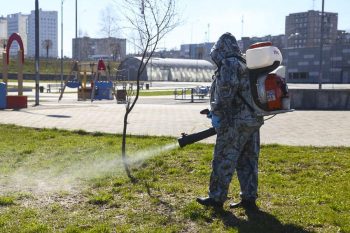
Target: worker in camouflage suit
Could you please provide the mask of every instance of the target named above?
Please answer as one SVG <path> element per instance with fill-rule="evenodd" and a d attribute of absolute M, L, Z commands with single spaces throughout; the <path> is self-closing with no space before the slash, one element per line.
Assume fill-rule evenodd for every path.
<path fill-rule="evenodd" d="M 263 123 L 263 118 L 256 116 L 252 107 L 252 99 L 246 64 L 234 36 L 229 33 L 225 33 L 219 39 L 213 47 L 210 54 L 212 59 L 216 64 L 218 68 L 213 77 L 213 82 L 211 88 L 211 99 L 210 104 L 211 110 L 209 115 L 216 130 L 217 135 L 212 164 L 212 171 L 210 179 L 209 192 L 209 197 L 203 198 L 197 198 L 197 202 L 205 206 L 222 207 L 227 197 L 230 182 L 236 169 L 241 191 L 241 202 L 229 204 L 231 208 L 241 207 L 246 208 L 256 208 L 255 201 L 257 197 L 258 177 L 258 159 L 260 146 L 259 129 Z"/>

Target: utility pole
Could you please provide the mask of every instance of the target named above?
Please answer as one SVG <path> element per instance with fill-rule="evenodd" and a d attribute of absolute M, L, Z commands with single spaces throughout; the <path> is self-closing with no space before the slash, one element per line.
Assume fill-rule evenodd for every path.
<path fill-rule="evenodd" d="M 210 41 L 210 25 L 208 22 L 207 29 L 207 43 L 211 42 Z"/>
<path fill-rule="evenodd" d="M 73 59 L 80 60 L 80 52 L 78 40 L 77 37 L 78 39 L 78 5 L 77 0 L 75 0 L 75 47 L 74 45 L 75 49 L 76 57 Z"/>
<path fill-rule="evenodd" d="M 78 36 L 77 37 L 78 33 L 78 12 L 77 8 L 78 10 L 78 5 L 77 0 L 75 0 L 75 36 L 76 40 Z"/>
<path fill-rule="evenodd" d="M 39 5 L 38 0 L 35 0 L 35 71 L 36 75 L 35 82 L 35 106 L 38 106 L 39 104 L 39 81 L 40 77 L 39 68 L 39 29 Z"/>
<path fill-rule="evenodd" d="M 244 35 L 244 15 L 242 15 L 241 22 L 241 39 Z"/>
<path fill-rule="evenodd" d="M 319 89 L 322 89 L 323 70 L 323 52 L 324 34 L 323 36 L 324 32 L 324 0 L 322 0 L 322 5 L 321 22 L 321 28 L 320 45 L 320 57 L 319 72 L 319 76 L 318 83 Z"/>

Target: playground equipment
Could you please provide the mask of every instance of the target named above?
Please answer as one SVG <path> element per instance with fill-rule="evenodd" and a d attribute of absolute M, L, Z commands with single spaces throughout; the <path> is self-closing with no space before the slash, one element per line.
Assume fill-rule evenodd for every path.
<path fill-rule="evenodd" d="M 24 53 L 24 49 L 22 39 L 18 33 L 13 33 L 9 38 L 6 48 L 6 51 L 3 52 L 3 82 L 0 86 L 0 108 L 14 109 L 27 108 L 27 96 L 23 96 L 23 75 Z M 9 55 L 9 51 L 13 41 L 17 42 L 20 48 L 17 55 L 17 65 L 18 69 L 17 73 L 18 73 L 17 77 L 18 81 L 18 96 L 13 95 L 9 96 L 7 94 L 8 70 L 9 60 L 10 56 Z"/>
<path fill-rule="evenodd" d="M 64 83 L 63 87 L 61 88 L 61 92 L 59 97 L 59 101 L 62 99 L 64 92 L 66 88 L 66 87 L 73 88 L 78 88 L 81 84 L 79 78 L 79 73 L 78 61 L 74 61 L 72 67 L 71 71 Z M 70 78 L 73 77 L 72 79 Z"/>
<path fill-rule="evenodd" d="M 98 62 L 97 69 L 92 85 L 94 91 L 91 94 L 91 102 L 95 99 L 100 100 L 105 99 L 109 100 L 113 100 L 113 96 L 114 92 L 113 84 L 110 80 L 110 76 L 108 71 L 107 73 L 106 67 L 102 59 L 101 58 Z M 102 75 L 106 75 L 107 79 L 106 81 L 102 81 Z"/>
<path fill-rule="evenodd" d="M 89 68 L 93 66 L 93 64 L 81 63 L 79 63 L 79 71 L 80 77 L 82 74 L 82 80 L 81 84 L 78 88 L 78 100 L 83 101 L 84 101 L 91 98 L 92 87 L 88 86 L 87 87 L 88 77 L 88 73 L 91 77 L 93 73 L 93 70 L 89 71 L 88 72 Z"/>
<path fill-rule="evenodd" d="M 0 109 L 5 109 L 6 107 L 6 83 L 2 82 L 0 84 Z"/>
<path fill-rule="evenodd" d="M 76 61 L 73 63 L 71 71 L 65 82 L 60 94 L 59 101 L 62 99 L 66 87 L 73 88 L 77 88 L 78 100 L 84 100 L 91 99 L 91 101 L 95 100 L 100 100 L 104 99 L 111 100 L 113 99 L 114 91 L 113 84 L 110 80 L 109 75 L 106 71 L 106 67 L 103 60 L 99 60 L 98 64 L 92 63 L 83 63 Z M 90 86 L 87 85 L 88 81 L 88 75 L 90 75 Z M 106 76 L 106 81 L 102 81 L 102 75 Z"/>

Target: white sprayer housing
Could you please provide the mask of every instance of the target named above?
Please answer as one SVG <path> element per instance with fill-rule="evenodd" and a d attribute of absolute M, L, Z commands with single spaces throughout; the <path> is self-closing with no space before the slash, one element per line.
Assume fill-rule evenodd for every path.
<path fill-rule="evenodd" d="M 247 66 L 250 69 L 257 69 L 270 66 L 276 61 L 282 63 L 282 55 L 280 51 L 277 47 L 273 46 L 271 42 L 262 42 L 264 43 L 259 43 L 251 45 L 249 48 L 246 52 L 246 56 Z"/>
<path fill-rule="evenodd" d="M 252 98 L 252 107 L 257 115 L 263 116 L 272 115 L 294 111 L 290 107 L 290 97 L 288 91 L 288 87 L 285 81 L 285 67 L 281 65 L 283 57 L 280 51 L 277 47 L 273 46 L 271 42 L 260 42 L 250 46 L 246 53 L 246 62 L 249 72 L 249 76 Z"/>

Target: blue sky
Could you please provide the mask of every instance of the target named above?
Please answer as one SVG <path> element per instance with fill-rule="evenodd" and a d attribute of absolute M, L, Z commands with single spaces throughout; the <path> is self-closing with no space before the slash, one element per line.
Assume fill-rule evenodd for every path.
<path fill-rule="evenodd" d="M 288 14 L 310 10 L 321 10 L 322 0 L 240 0 L 177 0 L 177 6 L 179 14 L 183 23 L 171 33 L 160 43 L 160 47 L 169 49 L 174 48 L 179 48 L 180 44 L 189 43 L 198 43 L 208 41 L 215 41 L 222 33 L 229 32 L 235 35 L 238 39 L 242 36 L 253 36 L 276 35 L 284 33 L 285 18 Z M 78 27 L 80 32 L 91 37 L 102 37 L 99 31 L 101 27 L 101 12 L 107 7 L 111 8 L 117 16 L 119 11 L 117 2 L 123 0 L 78 0 Z M 75 0 L 64 0 L 64 54 L 71 57 L 71 40 L 75 35 Z M 350 0 L 325 0 L 325 12 L 338 12 L 338 29 L 350 31 Z M 0 15 L 4 15 L 21 12 L 28 15 L 35 6 L 35 0 L 12 0 L 11 3 L 3 4 L 0 9 Z M 59 37 L 60 39 L 61 5 L 61 0 L 39 0 L 39 7 L 45 10 L 54 10 L 58 11 L 59 19 Z M 127 49 L 132 51 L 132 46 Z M 242 18 L 244 23 L 242 28 Z M 125 37 L 123 33 L 120 37 Z"/>

